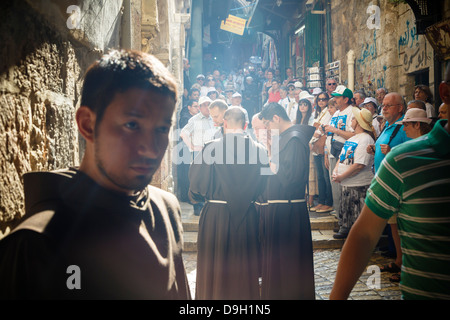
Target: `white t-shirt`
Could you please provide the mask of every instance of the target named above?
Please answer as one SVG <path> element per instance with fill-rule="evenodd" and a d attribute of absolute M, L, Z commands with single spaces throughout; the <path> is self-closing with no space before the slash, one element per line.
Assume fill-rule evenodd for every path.
<path fill-rule="evenodd" d="M 280 100 L 278 103 L 285 108 L 286 111 L 291 121 L 291 122 L 295 122 L 298 105 L 295 100 L 295 98 L 291 98 L 287 96 L 286 98 Z"/>
<path fill-rule="evenodd" d="M 430 118 L 436 117 L 435 116 L 435 114 L 433 106 L 428 102 L 425 103 L 426 107 L 427 117 Z"/>
<path fill-rule="evenodd" d="M 345 131 L 354 132 L 353 127 L 352 129 L 351 124 L 353 117 L 352 106 L 350 105 L 342 111 L 338 110 L 335 113 L 330 121 L 330 125 L 343 131 Z M 334 134 L 333 138 L 337 141 L 344 143 L 346 139 L 337 134 Z"/>
<path fill-rule="evenodd" d="M 342 186 L 353 187 L 370 185 L 374 175 L 372 171 L 372 167 L 374 159 L 373 155 L 367 153 L 366 149 L 369 144 L 375 144 L 373 139 L 368 133 L 359 133 L 347 140 L 344 144 L 338 160 L 338 174 L 341 174 L 347 171 L 352 164 L 356 163 L 365 165 L 365 167 L 356 175 L 343 180 L 341 183 Z"/>

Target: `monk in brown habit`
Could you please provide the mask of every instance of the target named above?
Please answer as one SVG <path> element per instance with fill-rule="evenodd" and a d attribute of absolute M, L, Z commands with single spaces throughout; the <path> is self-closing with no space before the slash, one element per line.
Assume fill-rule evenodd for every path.
<path fill-rule="evenodd" d="M 266 128 L 271 131 L 268 148 L 271 168 L 275 174 L 268 177 L 268 186 L 265 194 L 267 198 L 266 207 L 261 218 L 262 226 L 262 299 L 282 299 L 286 300 L 297 299 L 315 299 L 312 240 L 310 222 L 305 197 L 306 185 L 308 181 L 310 152 L 308 144 L 314 132 L 314 127 L 305 125 L 293 125 L 283 107 L 277 103 L 269 103 L 261 112 L 259 117 L 263 121 Z"/>
<path fill-rule="evenodd" d="M 266 150 L 244 132 L 245 124 L 245 114 L 238 108 L 230 108 L 224 114 L 224 136 L 205 145 L 202 151 L 194 160 L 189 172 L 190 188 L 189 194 L 192 201 L 199 201 L 206 198 L 206 204 L 202 210 L 199 223 L 196 292 L 196 299 L 259 299 L 259 289 L 258 274 L 259 267 L 258 218 L 254 202 L 263 191 L 266 184 L 268 160 Z"/>
<path fill-rule="evenodd" d="M 26 215 L 20 225 L 0 241 L 0 299 L 191 299 L 182 256 L 182 229 L 180 204 L 173 194 L 149 185 L 163 158 L 169 142 L 169 133 L 178 94 L 175 79 L 156 57 L 136 51 L 112 50 L 89 68 L 85 77 L 80 106 L 76 113 L 76 120 L 80 133 L 86 141 L 86 147 L 80 167 L 50 172 L 32 172 L 24 175 L 25 202 Z"/>

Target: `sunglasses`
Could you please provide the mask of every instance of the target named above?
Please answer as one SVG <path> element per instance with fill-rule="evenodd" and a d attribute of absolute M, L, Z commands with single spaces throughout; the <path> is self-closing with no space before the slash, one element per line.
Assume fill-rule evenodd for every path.
<path fill-rule="evenodd" d="M 330 99 L 326 98 L 318 98 L 318 101 L 327 101 Z"/>
<path fill-rule="evenodd" d="M 333 83 L 329 83 L 326 85 L 337 85 L 337 83 L 335 82 Z"/>

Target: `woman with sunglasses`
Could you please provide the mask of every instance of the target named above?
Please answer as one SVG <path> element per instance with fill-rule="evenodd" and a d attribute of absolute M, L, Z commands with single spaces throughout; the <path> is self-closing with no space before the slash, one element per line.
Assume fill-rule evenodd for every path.
<path fill-rule="evenodd" d="M 306 98 L 299 101 L 297 111 L 295 124 L 308 125 L 312 126 L 314 121 L 314 117 L 312 105 L 310 101 Z M 317 185 L 317 176 L 313 157 L 311 153 L 310 157 L 309 178 L 309 182 L 307 192 L 309 196 L 308 203 L 308 207 L 311 208 L 314 204 L 314 196 L 318 195 L 319 191 Z"/>
<path fill-rule="evenodd" d="M 333 209 L 333 202 L 332 191 L 329 172 L 325 165 L 324 156 L 324 150 L 327 134 L 323 131 L 322 126 L 328 124 L 331 118 L 331 115 L 328 111 L 328 107 L 329 95 L 325 92 L 318 94 L 315 100 L 315 113 L 314 126 L 316 127 L 316 131 L 310 142 L 312 155 L 313 155 L 317 176 L 318 194 L 319 195 L 318 204 L 310 209 L 310 211 L 321 213 L 331 212 Z"/>

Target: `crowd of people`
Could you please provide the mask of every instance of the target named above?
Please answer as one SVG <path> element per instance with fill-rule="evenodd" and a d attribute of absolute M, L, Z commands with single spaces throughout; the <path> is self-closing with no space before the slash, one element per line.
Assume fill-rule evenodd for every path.
<path fill-rule="evenodd" d="M 270 69 L 265 70 L 263 78 L 261 70 L 225 74 L 216 70 L 210 75 L 197 75 L 197 82 L 185 91 L 186 103 L 180 113 L 192 117 L 184 127 L 180 121 L 181 137 L 192 153 L 192 160 L 204 157 L 197 155 L 211 139 L 224 143 L 224 114 L 237 107 L 245 114 L 245 121 L 239 129 L 241 134 L 245 134 L 260 142 L 265 148 L 275 175 L 287 181 L 275 182 L 273 177 L 268 178 L 267 189 L 258 193 L 259 188 L 250 189 L 246 199 L 242 190 L 233 196 L 214 192 L 215 187 L 221 190 L 246 184 L 237 177 L 258 181 L 258 188 L 262 182 L 255 178 L 245 176 L 246 169 L 235 175 L 232 167 L 220 167 L 224 171 L 235 177 L 235 181 L 222 178 L 227 174 L 213 173 L 218 167 L 211 168 L 209 163 L 202 167 L 185 164 L 178 181 L 183 187 L 182 201 L 192 202 L 195 215 L 201 215 L 199 237 L 199 269 L 202 275 L 197 278 L 200 290 L 197 297 L 201 299 L 218 298 L 232 298 L 223 292 L 232 292 L 239 285 L 229 281 L 214 288 L 212 283 L 216 276 L 227 279 L 226 256 L 220 258 L 221 268 L 207 260 L 217 256 L 221 246 L 229 246 L 226 235 L 218 242 L 216 233 L 219 226 L 231 229 L 229 222 L 218 223 L 218 218 L 211 218 L 218 204 L 211 204 L 211 196 L 222 198 L 223 203 L 238 202 L 240 196 L 245 198 L 247 217 L 249 203 L 255 203 L 256 212 L 260 213 L 259 233 L 254 230 L 248 234 L 259 234 L 261 245 L 262 264 L 258 274 L 262 276 L 262 297 L 311 297 L 310 292 L 296 292 L 287 284 L 281 289 L 283 281 L 290 281 L 282 276 L 273 274 L 273 269 L 292 278 L 291 285 L 302 283 L 308 289 L 311 275 L 308 268 L 309 257 L 304 248 L 286 252 L 280 245 L 295 225 L 299 228 L 295 231 L 301 234 L 309 231 L 301 229 L 292 217 L 283 217 L 292 223 L 288 226 L 284 226 L 279 211 L 291 212 L 285 206 L 295 206 L 289 199 L 305 199 L 307 212 L 336 215 L 339 226 L 332 237 L 339 239 L 346 239 L 366 205 L 367 197 L 384 160 L 393 148 L 431 132 L 437 120 L 447 119 L 447 105 L 443 103 L 436 114 L 431 91 L 427 85 L 415 85 L 414 96 L 407 102 L 398 92 L 390 92 L 385 88 L 378 88 L 374 98 L 362 90 L 352 91 L 332 78 L 326 79 L 325 88 L 306 89 L 301 82 L 293 77 L 292 68 L 287 68 L 284 81 L 278 77 L 280 72 Z M 388 219 L 388 226 L 382 231 L 390 237 L 390 251 L 385 254 L 394 257 L 396 261 L 381 267 L 381 271 L 393 273 L 389 280 L 396 282 L 401 281 L 402 253 L 398 224 L 398 213 Z M 301 127 L 313 128 L 311 136 L 302 131 L 302 142 L 307 138 L 308 158 L 303 158 L 301 142 L 296 148 L 300 155 L 284 147 L 283 140 L 290 141 L 286 132 L 294 131 Z M 276 162 L 270 153 L 274 137 L 280 139 Z M 191 110 L 198 99 L 201 116 Z M 235 269 L 239 265 L 249 267 L 240 260 L 231 260 Z M 288 193 L 285 187 L 300 188 L 295 195 Z M 293 237 L 308 248 L 311 238 L 301 240 Z M 277 189 L 275 200 L 269 195 L 274 184 Z M 202 249 L 206 242 L 216 243 L 206 250 Z M 302 279 L 295 278 L 299 270 L 304 270 Z M 206 122 L 201 125 L 194 125 L 199 117 Z M 273 201 L 288 201 L 275 207 Z M 283 260 L 283 255 L 293 257 L 289 262 Z M 248 232 L 250 221 L 254 222 L 254 217 L 248 221 L 245 228 Z M 301 183 L 304 174 L 308 175 L 304 184 Z M 273 134 L 273 129 L 279 130 L 279 136 Z M 237 277 L 241 288 L 243 281 L 241 277 Z M 199 192 L 199 178 L 203 189 Z M 236 240 L 243 236 L 233 235 Z M 195 135 L 198 144 L 193 143 Z M 255 298 L 252 294 L 244 297 Z"/>
<path fill-rule="evenodd" d="M 229 104 L 221 92 L 191 95 L 178 117 L 183 126 L 180 135 L 189 153 L 187 199 L 201 210 L 199 222 L 196 299 L 315 299 L 313 251 L 309 214 L 313 210 L 330 214 L 332 207 L 339 220 L 338 238 L 346 238 L 342 251 L 330 299 L 346 299 L 363 271 L 389 220 L 398 258 L 382 270 L 398 274 L 404 299 L 450 299 L 449 237 L 450 223 L 448 206 L 450 197 L 450 127 L 446 118 L 450 97 L 450 64 L 438 91 L 444 104 L 439 107 L 439 121 L 429 116 L 430 93 L 418 86 L 413 100 L 406 105 L 400 94 L 379 88 L 375 99 L 350 90 L 333 79 L 328 79 L 324 90 L 304 91 L 299 81 L 291 79 L 278 88 L 279 81 L 269 77 L 261 89 L 261 110 L 239 105 L 246 88 L 233 90 Z M 80 166 L 52 171 L 30 172 L 23 175 L 26 213 L 21 223 L 0 241 L 0 299 L 192 299 L 183 258 L 183 234 L 180 203 L 175 195 L 150 184 L 166 154 L 178 95 L 177 80 L 154 55 L 132 50 L 111 50 L 88 68 L 82 89 L 81 104 L 75 115 L 78 130 L 87 144 Z M 320 203 L 311 207 L 312 181 L 317 181 Z M 281 94 L 282 86 L 293 88 Z M 379 133 L 373 128 L 379 123 Z"/>

